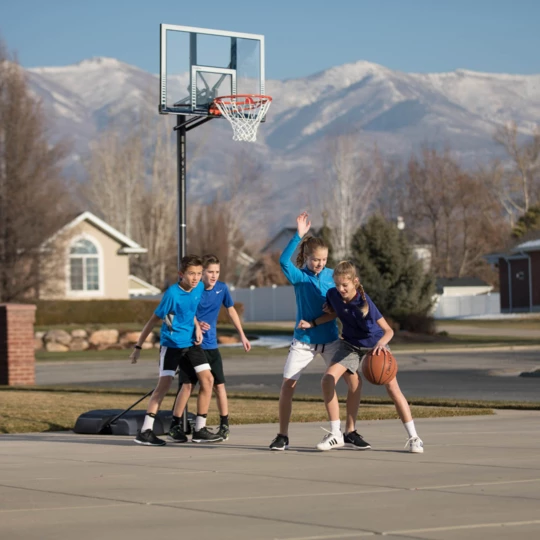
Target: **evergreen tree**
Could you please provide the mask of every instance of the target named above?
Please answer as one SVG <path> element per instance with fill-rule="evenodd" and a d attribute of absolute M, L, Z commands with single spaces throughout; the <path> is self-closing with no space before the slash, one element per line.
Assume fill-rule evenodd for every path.
<path fill-rule="evenodd" d="M 396 226 L 379 215 L 375 215 L 353 235 L 352 246 L 353 261 L 359 270 L 360 280 L 366 291 L 384 316 L 400 322 L 403 327 L 408 327 L 407 319 L 413 316 L 427 317 L 432 304 L 432 299 L 435 292 L 435 281 L 432 273 L 425 273 L 421 261 L 416 260 L 405 235 Z"/>
<path fill-rule="evenodd" d="M 519 218 L 514 227 L 512 231 L 512 237 L 517 239 L 521 238 L 531 231 L 540 230 L 540 205 L 532 206 Z"/>

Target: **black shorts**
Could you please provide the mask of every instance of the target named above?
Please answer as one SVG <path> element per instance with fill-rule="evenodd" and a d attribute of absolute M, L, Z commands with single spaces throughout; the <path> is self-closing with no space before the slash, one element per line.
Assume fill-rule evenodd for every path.
<path fill-rule="evenodd" d="M 214 378 L 214 385 L 224 384 L 226 382 L 224 374 L 222 358 L 219 349 L 203 349 L 207 361 L 210 366 L 211 372 Z M 181 365 L 179 375 L 179 382 L 185 384 L 196 384 L 198 380 L 195 370 L 188 365 L 185 370 Z"/>
<path fill-rule="evenodd" d="M 164 346 L 160 347 L 160 365 L 159 376 L 174 376 L 178 368 L 186 370 L 191 370 L 197 378 L 196 373 L 211 369 L 208 361 L 202 349 L 198 344 L 187 348 L 176 348 Z"/>

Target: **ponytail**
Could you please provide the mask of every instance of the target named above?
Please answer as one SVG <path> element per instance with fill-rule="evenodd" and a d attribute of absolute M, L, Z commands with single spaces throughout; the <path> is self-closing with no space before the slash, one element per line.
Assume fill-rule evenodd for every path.
<path fill-rule="evenodd" d="M 362 313 L 364 318 L 368 315 L 369 309 L 369 305 L 368 305 L 364 289 L 359 280 L 356 286 L 357 291 L 358 290 L 363 301 L 363 305 L 360 309 Z"/>
<path fill-rule="evenodd" d="M 355 282 L 355 286 L 363 301 L 363 304 L 360 310 L 364 318 L 368 315 L 369 311 L 369 307 L 364 289 L 362 285 L 359 280 L 357 273 L 356 268 L 350 261 L 340 261 L 334 269 L 334 278 L 338 276 L 343 276 L 348 278 L 352 281 Z"/>
<path fill-rule="evenodd" d="M 316 249 L 323 248 L 328 249 L 328 247 L 322 238 L 320 238 L 309 236 L 305 236 L 302 240 L 299 247 L 299 251 L 296 260 L 296 266 L 300 268 L 303 267 L 306 261 L 307 257 L 313 253 Z"/>

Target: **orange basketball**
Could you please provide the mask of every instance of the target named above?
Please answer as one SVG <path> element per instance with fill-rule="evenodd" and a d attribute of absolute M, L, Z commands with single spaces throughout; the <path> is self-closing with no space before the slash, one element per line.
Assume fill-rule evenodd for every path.
<path fill-rule="evenodd" d="M 384 385 L 391 381 L 396 375 L 398 370 L 397 361 L 390 351 L 387 350 L 386 353 L 375 354 L 371 351 L 364 356 L 362 363 L 362 374 L 368 381 L 375 385 Z"/>

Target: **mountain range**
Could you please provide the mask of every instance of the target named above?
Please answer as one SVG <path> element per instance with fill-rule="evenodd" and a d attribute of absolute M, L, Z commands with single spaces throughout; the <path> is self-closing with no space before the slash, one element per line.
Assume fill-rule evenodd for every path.
<path fill-rule="evenodd" d="M 269 203 L 273 220 L 271 230 L 290 222 L 297 208 L 309 205 L 310 182 L 321 168 L 321 148 L 327 138 L 340 133 L 354 133 L 360 146 L 369 151 L 376 144 L 383 154 L 404 159 L 424 145 L 441 148 L 449 147 L 464 165 L 471 166 L 505 154 L 493 141 L 494 129 L 507 122 L 515 120 L 523 137 L 529 136 L 540 122 L 540 75 L 514 75 L 485 73 L 462 70 L 446 73 L 419 74 L 394 71 L 373 63 L 359 61 L 355 63 L 337 66 L 304 78 L 267 81 L 267 93 L 274 98 L 266 123 L 260 125 L 257 144 L 243 147 L 264 165 Z M 123 129 L 129 130 L 141 108 L 157 115 L 158 76 L 111 58 L 88 59 L 71 66 L 30 68 L 27 72 L 32 90 L 42 100 L 52 140 L 66 138 L 74 144 L 69 166 L 79 173 L 81 159 L 88 153 L 89 143 L 112 121 Z M 245 143 L 233 143 L 228 123 L 220 119 L 189 132 L 189 143 L 198 145 L 197 156 L 189 170 L 190 196 L 211 198 L 223 183 L 223 161 Z"/>

